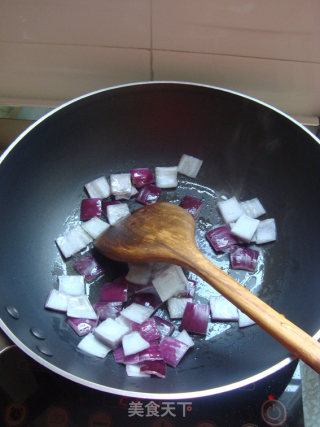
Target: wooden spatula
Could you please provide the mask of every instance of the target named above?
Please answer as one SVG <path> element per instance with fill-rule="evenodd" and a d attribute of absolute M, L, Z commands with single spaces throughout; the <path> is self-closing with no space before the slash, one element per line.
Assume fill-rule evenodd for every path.
<path fill-rule="evenodd" d="M 198 249 L 194 241 L 195 225 L 193 217 L 183 209 L 176 205 L 169 203 L 156 203 L 137 210 L 114 226 L 109 227 L 94 243 L 96 247 L 103 255 L 114 260 L 133 263 L 146 262 L 165 262 L 182 266 L 198 275 L 245 313 L 289 350 L 292 354 L 300 358 L 320 374 L 320 345 L 317 341 L 257 297 L 231 277 L 209 261 Z"/>

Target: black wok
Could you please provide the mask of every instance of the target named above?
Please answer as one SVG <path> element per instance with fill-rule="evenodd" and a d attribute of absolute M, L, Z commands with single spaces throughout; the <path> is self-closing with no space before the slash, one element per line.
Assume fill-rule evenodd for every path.
<path fill-rule="evenodd" d="M 1 239 L 0 264 L 0 326 L 19 347 L 41 364 L 72 380 L 97 389 L 123 395 L 153 398 L 178 398 L 211 395 L 234 389 L 262 378 L 288 364 L 292 360 L 287 350 L 257 326 L 241 330 L 235 325 L 211 325 L 211 339 L 196 338 L 196 346 L 176 369 L 168 368 L 167 378 L 128 378 L 122 365 L 116 365 L 110 353 L 104 361 L 88 356 L 76 349 L 79 339 L 66 323 L 64 315 L 44 310 L 43 306 L 49 292 L 56 284 L 56 275 L 73 272 L 71 260 L 65 264 L 55 244 L 55 239 L 79 220 L 79 201 L 85 196 L 83 185 L 96 177 L 127 171 L 134 167 L 174 166 L 184 152 L 205 160 L 196 180 L 181 178 L 177 191 L 164 191 L 161 200 L 178 200 L 185 194 L 197 195 L 207 203 L 198 222 L 197 239 L 200 248 L 215 262 L 224 267 L 224 259 L 215 256 L 204 238 L 205 231 L 219 220 L 215 207 L 216 197 L 236 195 L 241 201 L 258 196 L 267 210 L 268 216 L 277 219 L 278 241 L 262 247 L 259 274 L 250 282 L 248 277 L 235 272 L 234 277 L 247 280 L 248 288 L 311 335 L 316 334 L 320 326 L 319 304 L 320 298 L 318 248 L 320 237 L 320 149 L 317 138 L 288 116 L 269 106 L 245 96 L 221 89 L 193 84 L 160 82 L 128 85 L 97 92 L 70 102 L 41 119 L 18 138 L 2 157 L 0 172 L 0 217 Z M 125 271 L 126 266 L 103 259 L 107 278 L 113 279 Z M 90 298 L 94 301 L 98 294 L 99 284 L 90 288 Z"/>

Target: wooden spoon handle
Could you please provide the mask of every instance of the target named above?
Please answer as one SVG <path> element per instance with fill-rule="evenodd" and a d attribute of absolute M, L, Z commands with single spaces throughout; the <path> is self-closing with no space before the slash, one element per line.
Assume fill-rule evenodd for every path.
<path fill-rule="evenodd" d="M 312 367 L 316 372 L 320 373 L 320 344 L 316 340 L 276 311 L 241 285 L 230 276 L 211 263 L 196 247 L 186 250 L 180 260 L 182 265 L 197 274 L 251 318 L 284 346 L 293 354 Z"/>

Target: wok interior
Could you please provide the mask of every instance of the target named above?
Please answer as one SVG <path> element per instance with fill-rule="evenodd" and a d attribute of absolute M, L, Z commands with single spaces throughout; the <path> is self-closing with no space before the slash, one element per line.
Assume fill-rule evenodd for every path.
<path fill-rule="evenodd" d="M 57 111 L 28 132 L 3 160 L 0 170 L 1 230 L 1 318 L 14 335 L 36 354 L 56 367 L 90 383 L 93 387 L 117 393 L 148 394 L 202 392 L 243 380 L 269 368 L 289 356 L 289 352 L 257 326 L 241 330 L 235 325 L 212 340 L 197 339 L 197 344 L 176 369 L 169 368 L 166 379 L 127 377 L 122 366 L 115 363 L 111 354 L 103 361 L 75 350 L 79 339 L 65 322 L 65 315 L 43 310 L 44 303 L 56 280 L 57 265 L 61 259 L 54 240 L 64 232 L 85 193 L 82 185 L 98 176 L 127 171 L 135 167 L 174 166 L 184 152 L 205 160 L 195 182 L 230 197 L 234 195 L 242 200 L 259 197 L 267 211 L 267 216 L 277 219 L 278 241 L 264 248 L 264 282 L 259 296 L 311 335 L 319 329 L 320 321 L 318 313 L 320 264 L 317 259 L 317 250 L 320 234 L 319 218 L 320 194 L 318 190 L 320 157 L 319 147 L 315 139 L 299 126 L 274 110 L 247 98 L 217 89 L 184 84 L 156 83 L 121 87 L 97 93 L 79 100 Z M 43 356 L 37 349 L 39 342 L 30 332 L 31 327 L 40 327 L 46 337 L 44 342 L 52 351 L 53 357 Z M 122 265 L 106 261 L 109 275 L 115 277 L 121 272 Z M 12 319 L 4 308 L 9 305 L 15 306 L 20 314 L 19 320 Z M 211 206 L 206 206 L 201 215 L 204 220 L 210 219 Z M 204 193 L 195 185 L 191 192 L 201 198 Z"/>

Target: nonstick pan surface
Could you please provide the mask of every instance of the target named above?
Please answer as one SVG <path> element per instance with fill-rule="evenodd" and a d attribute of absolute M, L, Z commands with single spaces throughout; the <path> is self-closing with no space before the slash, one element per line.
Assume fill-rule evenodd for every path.
<path fill-rule="evenodd" d="M 228 264 L 223 255 L 216 256 L 203 235 L 212 226 L 221 223 L 215 205 L 218 198 L 235 196 L 242 201 L 258 196 L 267 211 L 267 216 L 276 218 L 278 233 L 277 242 L 261 246 L 258 272 L 252 277 L 242 272 L 232 272 L 233 276 L 243 282 L 262 299 L 310 334 L 316 334 L 320 326 L 319 303 L 320 299 L 318 247 L 320 239 L 320 151 L 317 138 L 288 116 L 269 106 L 246 96 L 218 88 L 184 83 L 155 82 L 126 85 L 92 93 L 62 106 L 40 120 L 17 139 L 2 157 L 0 169 L 0 227 L 1 231 L 0 270 L 0 326 L 19 347 L 36 360 L 59 374 L 85 385 L 101 390 L 123 395 L 156 398 L 178 398 L 202 396 L 228 391 L 257 380 L 290 363 L 290 353 L 257 325 L 241 330 L 234 324 L 209 324 L 209 339 L 197 338 L 195 347 L 176 368 L 169 368 L 165 379 L 127 377 L 123 366 L 115 363 L 111 354 L 102 360 L 86 355 L 75 348 L 80 340 L 65 322 L 65 315 L 44 310 L 44 304 L 50 290 L 56 285 L 57 275 L 74 273 L 71 261 L 64 262 L 54 240 L 78 222 L 80 200 L 86 196 L 83 187 L 89 181 L 102 175 L 124 172 L 136 167 L 175 166 L 183 153 L 203 159 L 204 163 L 196 180 L 180 176 L 177 190 L 164 190 L 160 200 L 178 202 L 186 193 L 200 198 L 206 203 L 197 222 L 196 240 L 200 248 L 209 258 L 225 269 Z M 103 280 L 112 279 L 125 272 L 125 265 L 101 259 L 107 270 Z M 102 281 L 89 287 L 90 298 L 95 303 Z M 209 292 L 205 284 L 200 281 L 198 299 L 202 300 Z M 130 202 L 131 210 L 139 207 L 137 203 Z"/>

